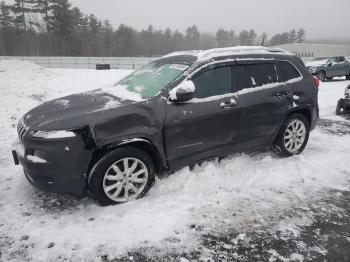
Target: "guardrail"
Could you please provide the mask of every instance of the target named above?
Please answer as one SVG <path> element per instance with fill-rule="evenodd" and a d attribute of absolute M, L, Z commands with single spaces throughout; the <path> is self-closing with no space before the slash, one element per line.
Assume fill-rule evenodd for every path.
<path fill-rule="evenodd" d="M 19 60 L 32 62 L 41 66 L 52 68 L 82 69 L 95 69 L 97 64 L 110 64 L 111 68 L 128 69 L 136 69 L 142 66 L 155 59 L 156 58 L 144 57 L 56 57 L 18 56 L 0 56 L 0 59 L 15 59 Z M 303 62 L 307 62 L 313 59 L 312 58 L 303 58 Z M 350 62 L 350 57 L 346 57 L 349 62 Z"/>
<path fill-rule="evenodd" d="M 32 62 L 41 66 L 52 68 L 82 69 L 95 69 L 97 64 L 110 64 L 111 68 L 128 69 L 136 69 L 142 66 L 155 59 L 156 58 L 142 57 L 47 57 L 25 56 L 0 56 L 0 59 L 13 59 Z"/>

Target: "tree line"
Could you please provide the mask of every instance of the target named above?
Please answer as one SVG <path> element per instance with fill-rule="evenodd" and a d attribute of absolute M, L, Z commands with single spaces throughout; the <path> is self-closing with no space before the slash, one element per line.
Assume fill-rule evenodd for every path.
<path fill-rule="evenodd" d="M 168 28 L 164 30 L 157 30 L 151 25 L 142 30 L 136 30 L 129 26 L 122 24 L 117 28 L 113 27 L 109 20 L 100 20 L 94 14 L 86 15 L 78 8 L 72 6 L 69 0 L 15 0 L 13 5 L 0 2 L 0 55 L 9 56 L 13 55 L 24 56 L 156 56 L 179 50 L 204 49 L 242 45 L 262 45 L 267 46 L 298 42 L 304 42 L 306 37 L 305 29 L 293 30 L 274 35 L 269 39 L 266 33 L 257 34 L 254 29 L 237 32 L 233 30 L 218 29 L 216 34 L 200 32 L 196 25 L 189 26 L 184 33 L 177 30 L 174 31 Z"/>

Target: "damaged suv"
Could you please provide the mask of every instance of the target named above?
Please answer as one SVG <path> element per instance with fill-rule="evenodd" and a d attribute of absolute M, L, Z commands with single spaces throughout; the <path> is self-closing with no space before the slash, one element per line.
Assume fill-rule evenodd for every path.
<path fill-rule="evenodd" d="M 301 153 L 307 144 L 310 130 L 315 127 L 318 117 L 318 83 L 307 70 L 299 58 L 280 49 L 257 47 L 238 47 L 203 51 L 176 52 L 155 60 L 142 68 L 132 73 L 112 87 L 73 95 L 47 102 L 27 113 L 19 122 L 18 129 L 19 140 L 12 146 L 15 163 L 23 166 L 25 176 L 32 185 L 46 191 L 80 194 L 84 192 L 91 192 L 94 198 L 104 205 L 119 203 L 142 197 L 154 183 L 155 175 L 168 174 L 183 167 L 206 160 L 225 156 L 244 150 L 269 146 L 279 155 L 290 156 Z"/>

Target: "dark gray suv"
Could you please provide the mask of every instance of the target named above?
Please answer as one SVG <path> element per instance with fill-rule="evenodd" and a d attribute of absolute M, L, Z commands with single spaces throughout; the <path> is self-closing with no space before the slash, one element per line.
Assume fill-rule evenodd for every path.
<path fill-rule="evenodd" d="M 307 144 L 310 130 L 315 127 L 318 117 L 318 81 L 313 78 L 299 58 L 280 49 L 257 47 L 236 47 L 232 48 L 182 52 L 173 53 L 154 61 L 140 69 L 135 71 L 112 87 L 69 96 L 45 103 L 27 113 L 18 124 L 19 139 L 13 146 L 14 163 L 23 165 L 25 175 L 31 184 L 43 190 L 54 192 L 65 192 L 77 194 L 89 192 L 103 205 L 115 204 L 142 197 L 152 186 L 156 174 L 169 174 L 185 166 L 245 150 L 269 146 L 281 156 L 291 156 L 301 153 Z"/>

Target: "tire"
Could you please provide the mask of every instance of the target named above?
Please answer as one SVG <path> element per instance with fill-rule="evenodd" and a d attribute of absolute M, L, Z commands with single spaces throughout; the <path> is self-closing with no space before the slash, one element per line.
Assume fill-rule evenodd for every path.
<path fill-rule="evenodd" d="M 335 110 L 336 115 L 340 115 L 342 111 L 342 106 L 343 102 L 342 99 L 340 99 L 337 104 L 336 111 Z"/>
<path fill-rule="evenodd" d="M 310 131 L 310 124 L 307 118 L 301 114 L 297 113 L 289 116 L 285 121 L 280 129 L 278 134 L 275 140 L 272 145 L 273 151 L 277 154 L 284 157 L 288 157 L 300 154 L 305 148 L 308 142 Z"/>
<path fill-rule="evenodd" d="M 153 163 L 149 155 L 143 151 L 132 147 L 123 147 L 108 153 L 97 162 L 90 173 L 88 184 L 89 189 L 92 194 L 93 198 L 103 206 L 112 205 L 127 202 L 130 200 L 138 199 L 144 196 L 152 186 L 155 180 L 154 167 Z"/>
<path fill-rule="evenodd" d="M 323 82 L 325 82 L 327 78 L 326 75 L 325 71 L 319 71 L 317 75 L 319 79 Z"/>
<path fill-rule="evenodd" d="M 346 80 L 350 80 L 350 72 L 349 75 L 346 75 Z"/>

